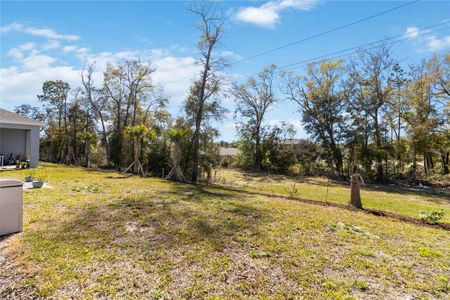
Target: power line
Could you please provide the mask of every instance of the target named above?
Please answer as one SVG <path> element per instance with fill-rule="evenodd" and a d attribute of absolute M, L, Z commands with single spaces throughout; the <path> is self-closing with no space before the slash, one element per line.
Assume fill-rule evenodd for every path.
<path fill-rule="evenodd" d="M 234 65 L 238 63 L 259 57 L 265 55 L 299 44 L 313 39 L 322 36 L 351 26 L 360 23 L 374 18 L 396 10 L 400 9 L 418 2 L 418 0 L 415 0 L 383 11 L 382 11 L 373 15 L 368 16 L 340 26 L 314 35 L 306 38 L 289 43 L 278 47 L 273 49 L 268 50 L 252 56 L 238 60 L 230 64 L 230 66 Z"/>
<path fill-rule="evenodd" d="M 441 31 L 448 29 L 450 29 L 450 25 L 449 27 L 447 27 L 432 31 L 428 32 L 425 32 L 420 34 L 415 37 L 409 37 L 402 39 L 394 41 L 384 44 L 385 45 L 390 45 L 398 43 L 403 41 L 415 39 L 416 37 Z M 354 54 L 354 52 L 350 53 L 335 56 L 328 59 L 335 59 L 343 57 Z M 300 65 L 298 65 L 287 69 L 294 69 L 300 67 L 305 66 L 309 63 L 305 63 Z M 377 45 L 375 46 L 363 49 L 360 50 L 369 50 L 374 49 L 380 47 L 380 45 Z M 315 60 L 311 60 L 312 63 Z"/>
<path fill-rule="evenodd" d="M 440 29 L 432 31 L 427 31 L 423 32 L 423 31 L 450 23 L 450 20 L 441 23 L 425 27 L 424 28 L 409 32 L 390 37 L 372 42 L 352 47 L 342 50 L 333 52 L 312 58 L 300 61 L 278 67 L 281 69 L 290 69 L 294 66 L 301 66 L 305 65 L 310 62 L 314 61 L 334 55 L 347 52 L 352 50 L 356 50 L 364 47 L 376 44 L 380 44 L 385 42 L 391 40 L 407 35 L 418 34 L 415 36 L 409 36 L 403 39 L 397 40 L 386 44 L 392 44 L 403 41 L 413 39 L 419 36 L 436 32 L 450 28 L 450 27 L 447 27 Z M 346 55 L 341 55 L 340 57 Z"/>

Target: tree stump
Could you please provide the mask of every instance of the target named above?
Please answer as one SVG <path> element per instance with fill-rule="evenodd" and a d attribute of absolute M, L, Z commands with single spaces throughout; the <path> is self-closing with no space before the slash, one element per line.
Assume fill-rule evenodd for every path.
<path fill-rule="evenodd" d="M 360 190 L 361 186 L 364 186 L 364 181 L 361 175 L 356 173 L 351 176 L 351 190 L 350 205 L 356 208 L 361 209 L 362 209 L 362 204 L 360 194 Z"/>

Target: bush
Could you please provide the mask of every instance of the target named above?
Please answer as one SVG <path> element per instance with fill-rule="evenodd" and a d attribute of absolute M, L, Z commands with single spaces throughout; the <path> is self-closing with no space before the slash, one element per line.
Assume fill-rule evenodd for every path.
<path fill-rule="evenodd" d="M 290 198 L 294 198 L 297 193 L 298 193 L 298 189 L 295 183 L 290 186 L 286 187 L 285 190 L 289 196 Z"/>
<path fill-rule="evenodd" d="M 434 211 L 430 212 L 422 211 L 420 213 L 420 217 L 423 222 L 429 224 L 436 224 L 443 218 L 444 214 L 443 208 L 438 211 Z"/>
<path fill-rule="evenodd" d="M 229 164 L 228 160 L 223 160 L 221 163 L 221 167 L 226 168 L 230 167 L 229 166 Z"/>

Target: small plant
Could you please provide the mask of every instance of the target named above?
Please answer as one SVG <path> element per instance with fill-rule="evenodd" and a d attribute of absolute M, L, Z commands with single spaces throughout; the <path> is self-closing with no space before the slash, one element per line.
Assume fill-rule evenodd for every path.
<path fill-rule="evenodd" d="M 36 180 L 34 181 L 41 182 L 45 182 L 46 180 L 46 176 L 42 174 L 37 175 L 34 179 Z"/>
<path fill-rule="evenodd" d="M 43 187 L 44 184 L 46 180 L 46 178 L 45 174 L 39 173 L 36 174 L 38 175 L 35 175 L 33 179 L 34 179 L 32 183 L 33 188 L 39 188 Z"/>
<path fill-rule="evenodd" d="M 429 247 L 420 247 L 418 252 L 421 257 L 436 257 L 438 258 L 443 256 L 444 255 L 440 252 L 436 250 L 428 248 Z"/>
<path fill-rule="evenodd" d="M 250 256 L 250 257 L 255 259 L 260 258 L 270 257 L 270 255 L 268 253 L 260 252 L 253 250 L 249 252 Z"/>
<path fill-rule="evenodd" d="M 295 183 L 290 186 L 286 187 L 285 190 L 288 194 L 290 198 L 294 198 L 297 193 L 298 193 L 298 189 Z"/>
<path fill-rule="evenodd" d="M 36 171 L 32 170 L 28 173 L 29 174 L 25 176 L 25 182 L 32 182 L 35 175 L 35 172 Z"/>
<path fill-rule="evenodd" d="M 440 291 L 445 293 L 450 292 L 450 282 L 448 277 L 442 275 L 437 277 L 437 280 L 441 283 L 438 289 Z"/>
<path fill-rule="evenodd" d="M 444 214 L 443 208 L 438 211 L 430 211 L 432 212 L 426 211 L 421 211 L 420 213 L 420 217 L 423 222 L 429 224 L 436 224 L 443 218 Z"/>
<path fill-rule="evenodd" d="M 151 291 L 152 299 L 153 299 L 157 300 L 163 298 L 164 294 L 164 292 L 162 290 L 158 289 L 154 289 Z"/>
<path fill-rule="evenodd" d="M 362 291 L 367 291 L 369 287 L 368 286 L 365 282 L 356 280 L 356 281 L 353 282 L 353 286 L 358 289 Z"/>

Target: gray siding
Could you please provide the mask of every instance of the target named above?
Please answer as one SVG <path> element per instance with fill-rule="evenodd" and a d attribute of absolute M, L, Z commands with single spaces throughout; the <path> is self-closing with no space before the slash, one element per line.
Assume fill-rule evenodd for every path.
<path fill-rule="evenodd" d="M 22 129 L 12 129 L 0 128 L 0 152 L 7 157 L 12 152 L 15 160 L 17 154 L 22 158 L 26 157 L 26 131 Z"/>
<path fill-rule="evenodd" d="M 39 159 L 40 131 L 39 127 L 35 127 L 30 130 L 30 146 L 29 150 L 30 156 L 30 163 L 32 167 L 37 167 Z"/>
<path fill-rule="evenodd" d="M 6 157 L 11 153 L 13 153 L 14 160 L 18 154 L 21 159 L 29 158 L 32 167 L 37 167 L 39 159 L 39 142 L 40 128 L 36 126 L 28 126 L 8 124 L 0 124 L 0 152 Z"/>

